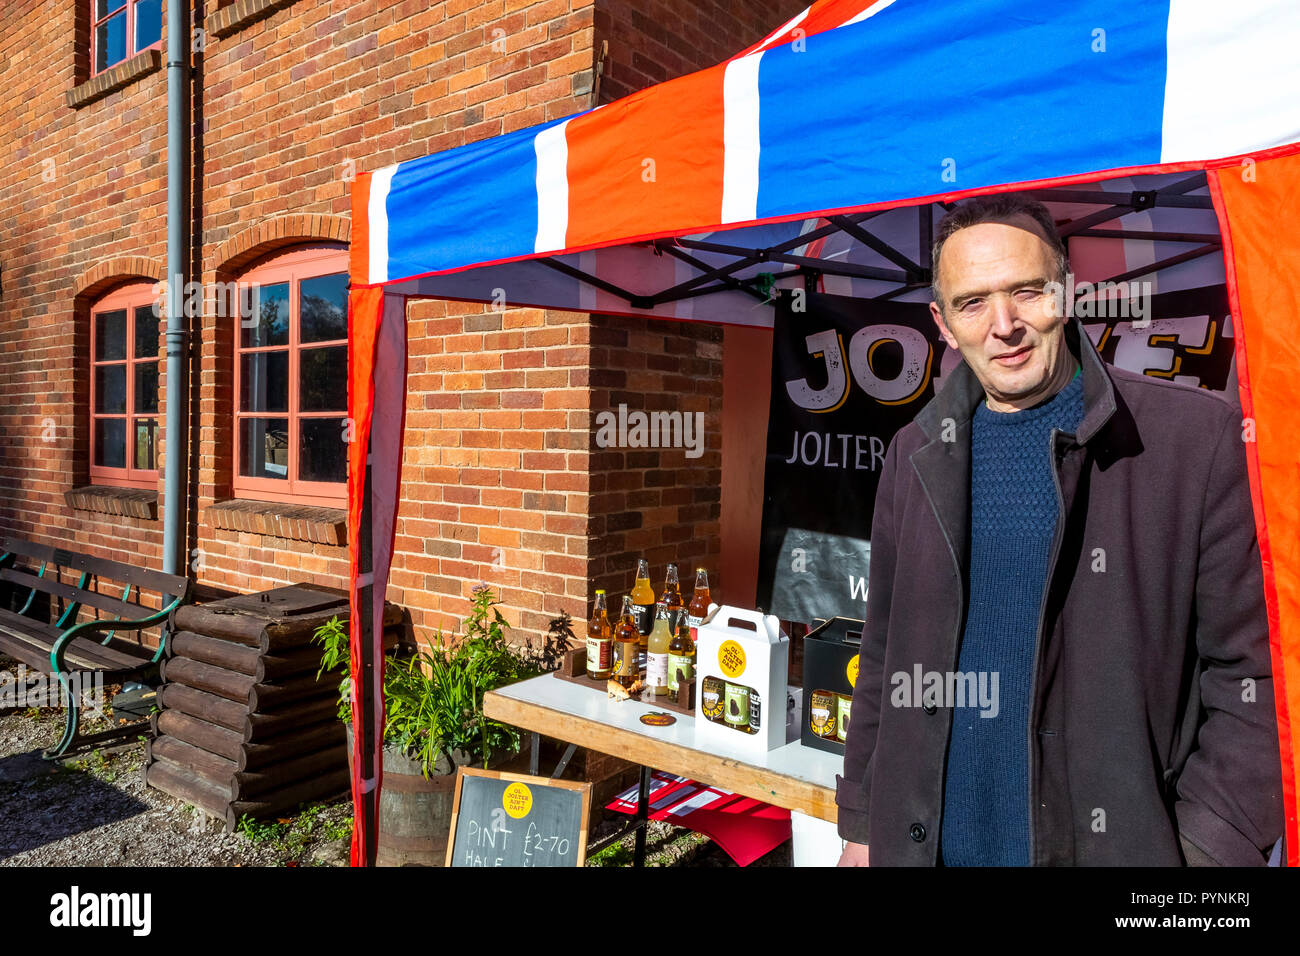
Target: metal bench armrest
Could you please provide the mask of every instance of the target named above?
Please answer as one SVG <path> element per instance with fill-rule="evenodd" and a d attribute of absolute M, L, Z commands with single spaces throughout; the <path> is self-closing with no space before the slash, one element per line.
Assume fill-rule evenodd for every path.
<path fill-rule="evenodd" d="M 51 648 L 50 660 L 56 674 L 63 672 L 62 663 L 65 647 L 73 638 L 85 633 L 100 631 L 125 630 L 140 630 L 150 626 L 166 622 L 170 614 L 181 602 L 183 598 L 176 598 L 167 606 L 145 618 L 136 620 L 111 619 L 99 619 L 82 622 L 67 629 L 57 638 Z M 165 647 L 165 635 L 153 657 L 154 662 L 160 659 Z"/>

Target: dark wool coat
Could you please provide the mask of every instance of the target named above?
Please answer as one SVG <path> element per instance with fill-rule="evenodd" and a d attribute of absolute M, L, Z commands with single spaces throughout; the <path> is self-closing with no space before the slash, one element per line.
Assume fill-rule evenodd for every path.
<path fill-rule="evenodd" d="M 1052 431 L 1060 508 L 1036 649 L 1027 733 L 1029 758 L 1030 860 L 1032 865 L 1172 865 L 1211 860 L 1226 865 L 1261 865 L 1282 832 L 1281 774 L 1261 565 L 1249 492 L 1240 410 L 1220 395 L 1107 366 L 1073 319 L 1066 327 L 1067 344 L 1081 364 L 1086 408 L 1076 435 Z M 871 865 L 935 865 L 939 860 L 946 752 L 954 714 L 949 706 L 896 706 L 890 702 L 897 672 L 955 672 L 966 607 L 969 542 L 971 420 L 983 389 L 964 361 L 933 400 L 892 441 L 883 465 L 875 508 L 867 608 L 842 777 L 836 777 L 840 836 L 870 846 Z"/>

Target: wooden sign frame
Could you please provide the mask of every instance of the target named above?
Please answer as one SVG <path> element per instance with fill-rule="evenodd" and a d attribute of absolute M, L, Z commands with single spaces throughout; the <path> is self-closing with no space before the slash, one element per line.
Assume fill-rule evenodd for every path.
<path fill-rule="evenodd" d="M 462 767 L 458 766 L 447 847 L 446 867 L 451 868 L 454 855 L 463 781 L 468 776 L 496 779 L 511 782 L 519 782 L 545 788 L 556 788 L 579 792 L 581 796 L 580 827 L 577 844 L 577 868 L 585 866 L 589 816 L 593 783 L 569 781 L 546 777 Z"/>

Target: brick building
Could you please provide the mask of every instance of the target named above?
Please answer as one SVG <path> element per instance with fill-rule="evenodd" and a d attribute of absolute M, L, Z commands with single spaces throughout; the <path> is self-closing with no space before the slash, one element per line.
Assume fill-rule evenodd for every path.
<path fill-rule="evenodd" d="M 348 562 L 343 505 L 345 326 L 340 325 L 349 238 L 349 181 L 357 173 L 534 125 L 716 63 L 758 39 L 800 9 L 804 0 L 403 0 L 193 0 L 193 278 L 204 284 L 190 332 L 185 544 L 198 583 L 245 593 L 300 580 L 346 587 Z M 748 559 L 738 546 L 719 567 L 727 495 L 733 510 L 758 507 L 749 467 L 721 465 L 722 430 L 746 429 L 740 404 L 723 409 L 722 329 L 706 325 L 519 309 L 500 313 L 452 302 L 417 302 L 409 307 L 410 365 L 404 493 L 389 598 L 409 609 L 419 634 L 460 620 L 472 585 L 484 580 L 498 588 L 511 623 L 533 635 L 562 609 L 582 621 L 592 588 L 627 589 L 638 556 L 713 568 L 715 587 Z M 166 265 L 166 15 L 161 0 L 11 0 L 0 6 L 0 205 L 0 531 L 158 567 L 161 563 L 166 382 L 163 337 L 152 308 Z M 682 449 L 602 450 L 593 441 L 595 413 L 620 405 L 705 412 L 706 451 L 689 460 Z M 250 328 L 220 303 L 231 282 L 259 288 L 260 324 Z M 728 329 L 727 346 L 764 376 L 763 336 Z"/>

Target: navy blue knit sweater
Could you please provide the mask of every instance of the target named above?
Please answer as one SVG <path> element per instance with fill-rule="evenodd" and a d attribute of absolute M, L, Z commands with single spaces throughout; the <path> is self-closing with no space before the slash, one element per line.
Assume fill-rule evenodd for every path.
<path fill-rule="evenodd" d="M 1082 377 L 1078 375 L 1052 398 L 1033 408 L 1007 413 L 993 412 L 982 401 L 973 418 L 971 469 L 971 539 L 967 618 L 959 653 L 958 672 L 979 674 L 992 691 L 992 674 L 997 673 L 997 716 L 979 716 L 993 711 L 975 700 L 955 709 L 948 754 L 940 848 L 944 865 L 1011 866 L 1029 863 L 1028 709 L 1038 619 L 1058 512 L 1049 435 L 1053 427 L 1073 434 L 1083 416 Z"/>

